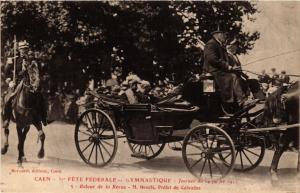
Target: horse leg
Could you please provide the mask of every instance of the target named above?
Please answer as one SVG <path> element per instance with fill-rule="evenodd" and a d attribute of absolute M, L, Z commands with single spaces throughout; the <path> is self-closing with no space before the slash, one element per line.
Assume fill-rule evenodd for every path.
<path fill-rule="evenodd" d="M 18 150 L 19 154 L 18 157 L 17 162 L 19 166 L 22 166 L 22 162 L 23 162 L 22 158 L 24 155 L 24 138 L 23 134 L 22 129 L 21 127 L 17 125 L 18 141 Z"/>
<path fill-rule="evenodd" d="M 1 154 L 3 155 L 7 153 L 9 145 L 8 141 L 9 131 L 9 127 L 8 129 L 9 124 L 9 120 L 5 120 L 3 125 L 5 137 L 4 140 L 4 145 L 1 150 Z"/>
<path fill-rule="evenodd" d="M 273 157 L 270 169 L 271 179 L 271 181 L 278 181 L 277 171 L 280 158 L 284 151 L 284 148 L 282 146 L 278 145 L 278 147 L 276 147 Z"/>
<path fill-rule="evenodd" d="M 45 134 L 42 128 L 42 126 L 41 122 L 37 123 L 33 125 L 37 128 L 39 134 L 38 135 L 38 139 L 42 140 L 41 141 L 41 147 L 38 153 L 38 158 L 40 159 L 44 158 L 45 153 L 44 148 Z"/>
<path fill-rule="evenodd" d="M 30 126 L 25 126 L 27 127 L 24 127 L 22 135 L 23 137 L 24 142 L 23 146 L 24 146 L 27 134 L 30 128 Z M 22 161 L 24 162 L 27 162 L 27 160 L 24 153 L 24 149 L 23 151 Z"/>

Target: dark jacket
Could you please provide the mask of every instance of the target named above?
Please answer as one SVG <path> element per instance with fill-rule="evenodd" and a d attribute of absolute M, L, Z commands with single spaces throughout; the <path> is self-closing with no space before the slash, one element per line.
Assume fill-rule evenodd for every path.
<path fill-rule="evenodd" d="M 269 84 L 271 81 L 271 77 L 269 75 L 265 74 L 262 74 L 258 76 L 258 79 L 260 83 L 265 83 Z"/>
<path fill-rule="evenodd" d="M 246 95 L 241 84 L 241 79 L 235 73 L 228 71 L 229 61 L 228 54 L 225 48 L 218 42 L 214 39 L 210 39 L 207 43 L 204 48 L 204 65 L 203 69 L 204 73 L 211 73 L 213 76 L 216 83 L 217 88 L 220 92 L 222 101 L 228 103 L 238 102 L 239 104 L 245 99 Z"/>
<path fill-rule="evenodd" d="M 204 48 L 204 64 L 203 71 L 206 73 L 210 72 L 208 73 L 219 71 L 223 71 L 227 70 L 228 66 L 228 56 L 225 48 L 218 43 L 213 37 L 212 39 L 208 41 Z"/>

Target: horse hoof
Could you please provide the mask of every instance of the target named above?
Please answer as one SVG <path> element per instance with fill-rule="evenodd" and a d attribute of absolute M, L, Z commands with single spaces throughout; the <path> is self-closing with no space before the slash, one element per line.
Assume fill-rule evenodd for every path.
<path fill-rule="evenodd" d="M 8 146 L 10 145 L 4 145 L 4 146 L 1 150 L 1 154 L 3 155 L 7 153 L 8 149 Z"/>
<path fill-rule="evenodd" d="M 22 159 L 18 159 L 17 162 L 18 167 L 22 167 Z"/>
<path fill-rule="evenodd" d="M 278 182 L 279 180 L 277 174 L 271 174 L 271 179 L 272 183 Z"/>
<path fill-rule="evenodd" d="M 26 157 L 22 157 L 22 162 L 27 162 L 27 161 Z"/>
<path fill-rule="evenodd" d="M 44 150 L 40 150 L 38 154 L 38 158 L 40 159 L 44 158 L 45 152 L 44 154 Z"/>

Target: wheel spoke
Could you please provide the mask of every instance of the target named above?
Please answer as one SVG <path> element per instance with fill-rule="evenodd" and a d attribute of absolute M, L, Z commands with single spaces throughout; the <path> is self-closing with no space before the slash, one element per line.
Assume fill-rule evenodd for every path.
<path fill-rule="evenodd" d="M 247 149 L 244 149 L 244 150 L 249 152 L 250 153 L 257 156 L 257 157 L 261 157 L 259 155 Z"/>
<path fill-rule="evenodd" d="M 245 156 L 251 165 L 254 165 L 244 151 L 243 149 L 242 152 Z"/>
<path fill-rule="evenodd" d="M 106 141 L 102 140 L 102 142 L 112 147 L 113 147 L 115 146 Z"/>
<path fill-rule="evenodd" d="M 202 157 L 194 163 L 190 168 L 192 168 L 204 158 Z"/>
<path fill-rule="evenodd" d="M 190 144 L 191 144 L 195 142 L 201 143 L 202 147 L 205 148 L 207 147 L 204 147 L 203 140 L 199 139 L 200 138 L 199 137 L 195 132 L 193 135 L 194 138 L 198 138 L 198 139 L 194 139 L 192 140 L 191 138 L 191 142 L 187 143 Z M 202 137 L 204 138 L 203 135 Z"/>
<path fill-rule="evenodd" d="M 223 158 L 224 160 L 230 156 L 231 155 L 233 154 L 231 152 Z"/>
<path fill-rule="evenodd" d="M 215 161 L 214 161 L 213 157 L 211 160 L 212 162 L 215 166 L 220 172 L 220 173 L 223 177 L 223 172 L 222 171 Z"/>
<path fill-rule="evenodd" d="M 99 144 L 97 144 L 98 147 L 100 151 L 101 157 L 103 161 L 104 162 L 105 162 L 102 150 Z M 100 143 L 101 145 L 101 142 Z"/>
<path fill-rule="evenodd" d="M 211 143 L 209 148 L 211 149 L 216 137 L 216 135 L 214 135 L 214 137 Z"/>
<path fill-rule="evenodd" d="M 211 166 L 210 159 L 208 159 L 208 162 L 210 174 L 210 175 L 212 179 L 212 173 Z"/>
<path fill-rule="evenodd" d="M 188 155 L 201 155 L 201 153 L 191 153 L 189 154 L 185 154 Z"/>
<path fill-rule="evenodd" d="M 149 147 L 153 154 L 154 156 L 155 153 L 152 147 L 151 148 L 151 144 Z"/>
<path fill-rule="evenodd" d="M 78 142 L 90 141 L 88 140 L 90 139 L 86 139 L 82 140 L 78 140 Z"/>
<path fill-rule="evenodd" d="M 140 154 L 142 147 L 142 145 L 139 146 L 139 151 L 138 151 Z"/>
<path fill-rule="evenodd" d="M 84 151 L 94 142 L 92 142 L 86 146 L 82 151 L 83 154 L 84 152 Z"/>
<path fill-rule="evenodd" d="M 243 169 L 244 168 L 243 163 L 242 155 L 241 151 L 239 151 L 241 163 L 241 168 Z"/>
<path fill-rule="evenodd" d="M 133 144 L 133 150 L 135 151 L 137 149 L 138 145 L 137 144 Z"/>
<path fill-rule="evenodd" d="M 188 143 L 188 145 L 190 145 L 202 151 L 204 150 L 199 146 L 195 145 L 191 143 Z"/>
<path fill-rule="evenodd" d="M 91 127 L 93 130 L 94 131 L 93 127 L 94 127 L 91 120 L 90 119 L 89 115 L 88 114 L 84 115 L 86 116 L 91 126 Z"/>
<path fill-rule="evenodd" d="M 98 145 L 96 145 L 96 149 L 95 160 L 96 166 L 98 162 L 98 160 L 97 162 L 98 158 L 98 148 L 97 150 Z"/>
<path fill-rule="evenodd" d="M 101 140 L 100 142 L 100 146 L 101 144 L 103 148 L 110 157 L 111 157 L 111 155 L 104 145 L 104 144 L 101 143 Z"/>
<path fill-rule="evenodd" d="M 99 135 L 102 135 L 103 132 L 107 130 L 108 130 L 108 128 L 104 128 Z"/>
<path fill-rule="evenodd" d="M 83 131 L 78 130 L 78 132 L 79 132 L 86 135 L 90 137 L 92 135 L 90 134 L 89 134 Z"/>
<path fill-rule="evenodd" d="M 95 145 L 95 142 L 90 153 L 88 160 L 90 163 L 90 159 L 94 149 Z"/>
<path fill-rule="evenodd" d="M 221 159 L 217 157 L 214 156 L 216 155 L 212 156 L 217 160 L 221 161 L 222 162 L 224 163 L 222 164 L 228 165 L 230 163 L 228 163 L 224 160 Z"/>
<path fill-rule="evenodd" d="M 204 170 L 204 169 L 207 159 L 205 159 L 204 163 L 201 170 L 200 177 L 201 177 Z"/>

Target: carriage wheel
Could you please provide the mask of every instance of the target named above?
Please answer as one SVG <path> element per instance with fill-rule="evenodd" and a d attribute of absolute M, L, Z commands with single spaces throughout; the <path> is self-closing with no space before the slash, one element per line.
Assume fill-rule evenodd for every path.
<path fill-rule="evenodd" d="M 82 114 L 79 119 L 76 125 L 75 132 L 75 144 L 78 152 L 83 161 L 88 164 L 94 167 L 102 167 L 106 165 L 111 162 L 114 158 L 116 154 L 118 144 L 117 137 L 117 132 L 114 124 L 111 118 L 104 111 L 96 109 L 89 109 Z"/>
<path fill-rule="evenodd" d="M 158 156 L 161 153 L 165 146 L 165 143 L 160 144 L 148 145 L 144 145 L 136 144 L 128 142 L 129 147 L 133 154 L 131 155 L 134 157 L 145 159 L 149 160 L 154 158 Z"/>
<path fill-rule="evenodd" d="M 264 139 L 256 135 L 244 133 L 239 135 L 236 140 L 235 147 L 236 150 L 235 155 L 236 159 L 235 163 L 234 170 L 240 172 L 244 172 L 249 171 L 255 168 L 260 164 L 263 159 L 265 152 L 265 143 Z M 250 123 L 246 123 L 243 127 L 250 129 L 253 128 L 257 128 L 252 124 Z M 220 154 L 219 156 L 223 161 L 229 165 L 227 162 L 227 158 Z"/>
<path fill-rule="evenodd" d="M 235 171 L 243 172 L 251 170 L 255 168 L 260 164 L 263 159 L 265 152 L 265 144 L 264 139 L 254 135 L 248 135 L 248 137 L 246 133 L 246 135 L 240 137 L 240 139 L 236 145 L 236 152 L 235 157 L 236 155 L 236 160 L 234 168 Z"/>
<path fill-rule="evenodd" d="M 189 131 L 183 142 L 183 147 L 182 153 L 183 159 L 187 168 L 192 174 L 198 178 L 206 178 L 219 179 L 225 177 L 232 169 L 234 164 L 235 158 L 235 150 L 233 142 L 229 135 L 225 131 L 218 127 L 210 125 L 199 125 Z M 227 158 L 228 162 L 224 163 L 224 160 L 219 158 L 218 154 L 221 154 Z"/>

